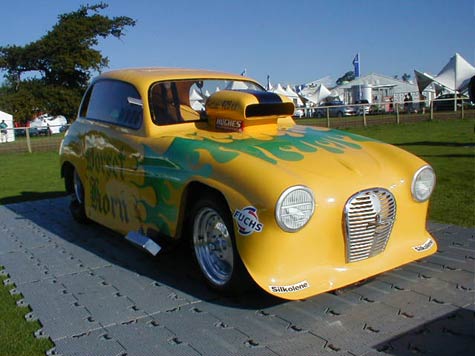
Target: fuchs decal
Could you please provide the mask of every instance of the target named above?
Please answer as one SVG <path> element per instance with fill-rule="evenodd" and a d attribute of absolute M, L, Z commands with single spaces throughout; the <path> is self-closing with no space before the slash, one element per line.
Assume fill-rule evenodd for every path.
<path fill-rule="evenodd" d="M 255 232 L 261 232 L 263 229 L 263 224 L 259 222 L 256 208 L 252 206 L 248 206 L 240 210 L 236 209 L 233 215 L 233 217 L 236 221 L 238 225 L 240 234 L 245 236 L 250 235 Z"/>
<path fill-rule="evenodd" d="M 216 119 L 216 125 L 215 125 L 217 129 L 228 130 L 232 131 L 241 132 L 243 129 L 243 121 L 238 120 L 226 119 L 225 119 L 220 118 Z"/>
<path fill-rule="evenodd" d="M 417 246 L 414 246 L 413 249 L 417 252 L 423 252 L 429 249 L 433 246 L 434 242 L 434 240 L 430 238 L 428 240 L 421 245 Z"/>
<path fill-rule="evenodd" d="M 271 292 L 276 293 L 287 293 L 294 292 L 309 288 L 310 286 L 308 282 L 307 281 L 303 281 L 292 285 L 282 286 L 269 286 Z"/>

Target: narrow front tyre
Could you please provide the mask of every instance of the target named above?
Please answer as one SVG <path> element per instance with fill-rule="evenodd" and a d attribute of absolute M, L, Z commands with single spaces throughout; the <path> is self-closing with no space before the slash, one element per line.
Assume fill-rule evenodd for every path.
<path fill-rule="evenodd" d="M 193 207 L 191 215 L 191 228 L 192 234 L 191 239 L 193 254 L 203 276 L 208 284 L 214 289 L 225 294 L 238 294 L 248 289 L 250 285 L 250 277 L 242 262 L 236 247 L 233 229 L 233 225 L 227 205 L 222 202 L 218 199 L 208 198 L 202 198 Z"/>

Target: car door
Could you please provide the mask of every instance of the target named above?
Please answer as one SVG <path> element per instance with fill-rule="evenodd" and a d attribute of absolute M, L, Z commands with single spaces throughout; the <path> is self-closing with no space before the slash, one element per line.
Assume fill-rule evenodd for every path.
<path fill-rule="evenodd" d="M 84 131 L 83 139 L 83 148 L 86 170 L 86 175 L 84 183 L 86 213 L 91 219 L 115 230 L 125 233 L 129 231 L 140 229 L 141 221 L 141 216 L 137 206 L 140 199 L 139 188 L 141 177 L 137 173 L 140 158 L 142 154 L 140 142 L 141 137 L 140 130 L 143 119 L 143 110 L 141 98 L 135 87 L 128 83 L 115 80 L 100 80 L 93 84 L 86 96 L 80 112 L 86 118 L 87 126 Z"/>

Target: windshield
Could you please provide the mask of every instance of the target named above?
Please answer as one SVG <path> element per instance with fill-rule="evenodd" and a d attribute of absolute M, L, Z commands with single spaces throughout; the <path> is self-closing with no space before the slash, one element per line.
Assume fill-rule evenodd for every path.
<path fill-rule="evenodd" d="M 229 90 L 248 90 L 265 91 L 262 87 L 252 82 L 241 80 L 193 79 L 195 80 L 184 80 L 157 82 L 152 85 L 149 92 L 149 99 L 151 115 L 154 123 L 158 125 L 165 125 L 184 122 L 195 121 L 206 118 L 205 111 L 206 102 L 210 95 L 216 92 L 224 89 Z"/>

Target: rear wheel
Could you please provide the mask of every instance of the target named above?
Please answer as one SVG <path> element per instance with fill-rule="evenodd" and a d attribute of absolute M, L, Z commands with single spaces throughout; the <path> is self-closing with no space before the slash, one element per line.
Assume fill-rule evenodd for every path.
<path fill-rule="evenodd" d="M 232 220 L 226 204 L 216 196 L 210 196 L 197 201 L 192 210 L 191 215 L 191 229 L 192 233 L 191 240 L 193 253 L 196 261 L 207 283 L 214 289 L 224 293 L 236 294 L 247 290 L 250 285 L 250 278 L 243 264 L 237 251 L 234 236 Z"/>
<path fill-rule="evenodd" d="M 72 175 L 73 185 L 73 190 L 72 199 L 70 205 L 70 210 L 73 217 L 76 221 L 83 224 L 90 222 L 86 215 L 85 211 L 84 198 L 84 187 L 78 173 L 75 168 Z"/>

